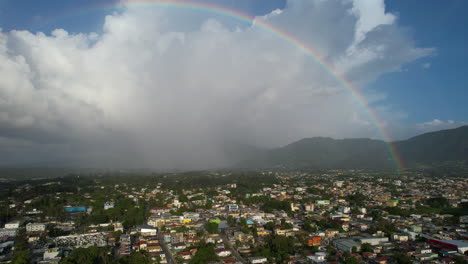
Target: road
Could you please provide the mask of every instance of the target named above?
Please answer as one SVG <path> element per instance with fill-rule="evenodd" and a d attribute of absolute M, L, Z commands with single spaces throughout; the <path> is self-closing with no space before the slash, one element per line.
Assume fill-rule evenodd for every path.
<path fill-rule="evenodd" d="M 167 246 L 164 240 L 162 233 L 159 233 L 158 236 L 159 242 L 163 250 L 166 255 L 166 259 L 168 264 L 176 264 L 176 262 L 173 257 L 172 253 Z"/>
<path fill-rule="evenodd" d="M 224 244 L 231 248 L 231 251 L 236 258 L 241 262 L 246 264 L 248 263 L 239 253 L 230 243 L 225 234 L 220 234 L 222 239 L 223 239 Z"/>

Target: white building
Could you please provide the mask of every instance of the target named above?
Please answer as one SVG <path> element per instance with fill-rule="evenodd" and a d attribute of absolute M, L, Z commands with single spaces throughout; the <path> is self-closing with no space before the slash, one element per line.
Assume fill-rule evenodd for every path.
<path fill-rule="evenodd" d="M 229 249 L 219 249 L 215 250 L 217 256 L 222 257 L 226 257 L 231 255 L 231 250 Z"/>
<path fill-rule="evenodd" d="M 388 242 L 389 241 L 388 237 L 359 237 L 361 243 L 368 243 L 373 246 L 380 245 L 382 243 Z"/>
<path fill-rule="evenodd" d="M 156 236 L 157 234 L 157 228 L 149 225 L 138 225 L 137 228 L 137 232 L 141 233 L 141 235 L 146 236 Z"/>
<path fill-rule="evenodd" d="M 349 214 L 351 212 L 351 208 L 350 207 L 342 206 L 340 208 L 339 206 L 339 211 L 343 213 L 344 214 Z"/>
<path fill-rule="evenodd" d="M 48 249 L 44 252 L 43 257 L 44 260 L 55 260 L 53 259 L 59 260 L 61 259 L 60 254 L 61 252 L 59 248 L 50 248 L 52 249 Z"/>
<path fill-rule="evenodd" d="M 42 232 L 46 230 L 46 224 L 42 223 L 28 223 L 26 226 L 26 231 L 29 232 Z"/>
<path fill-rule="evenodd" d="M 305 203 L 304 208 L 306 212 L 310 212 L 314 211 L 314 204 L 306 204 Z"/>
<path fill-rule="evenodd" d="M 316 255 L 309 256 L 307 257 L 308 259 L 313 261 L 315 263 L 325 263 L 326 261 L 326 255 L 328 255 L 324 252 L 318 252 L 316 253 L 314 254 Z"/>
<path fill-rule="evenodd" d="M 15 237 L 17 233 L 17 229 L 10 229 L 4 228 L 0 228 L 0 238 L 9 237 Z"/>
<path fill-rule="evenodd" d="M 230 204 L 226 205 L 226 210 L 231 211 L 235 211 L 239 210 L 239 205 L 235 204 Z"/>
<path fill-rule="evenodd" d="M 109 209 L 114 208 L 115 204 L 112 202 L 108 202 L 104 203 L 104 210 L 108 210 Z"/>
<path fill-rule="evenodd" d="M 5 224 L 4 228 L 7 229 L 18 229 L 20 225 L 20 221 L 12 221 L 10 222 Z"/>
<path fill-rule="evenodd" d="M 254 264 L 260 264 L 267 263 L 267 258 L 263 257 L 250 257 L 249 259 L 249 263 Z"/>

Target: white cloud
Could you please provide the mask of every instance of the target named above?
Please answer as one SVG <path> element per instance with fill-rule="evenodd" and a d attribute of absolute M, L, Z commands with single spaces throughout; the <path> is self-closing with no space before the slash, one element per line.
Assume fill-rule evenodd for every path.
<path fill-rule="evenodd" d="M 303 137 L 323 135 L 336 137 L 367 136 L 380 136 L 362 105 L 332 76 L 300 49 L 257 26 L 237 26 L 231 19 L 168 8 L 154 9 L 128 8 L 124 12 L 107 16 L 100 36 L 94 33 L 72 34 L 58 28 L 49 35 L 18 31 L 0 33 L 0 136 L 27 140 L 36 144 L 52 144 L 54 155 L 40 155 L 54 160 L 58 153 L 65 152 L 72 159 L 85 164 L 117 164 L 121 166 L 176 167 L 182 168 L 209 167 L 225 164 L 229 158 L 224 156 L 223 148 L 228 141 L 259 145 L 281 145 Z M 289 0 L 285 9 L 256 19 L 273 25 L 295 36 L 320 54 L 359 89 L 387 72 L 397 71 L 405 64 L 433 53 L 433 49 L 418 48 L 402 29 L 397 26 L 395 15 L 386 13 L 383 1 L 353 1 Z M 385 97 L 377 91 L 361 91 L 364 97 L 385 102 Z M 392 115 L 390 109 L 382 115 Z"/>
<path fill-rule="evenodd" d="M 445 121 L 438 119 L 434 119 L 431 121 L 429 121 L 417 124 L 418 128 L 425 132 L 439 130 L 444 129 L 453 128 L 461 126 L 466 125 L 468 124 L 468 122 L 464 121 L 459 121 L 449 120 Z"/>
<path fill-rule="evenodd" d="M 431 63 L 426 63 L 422 64 L 423 69 L 429 69 L 431 67 Z"/>

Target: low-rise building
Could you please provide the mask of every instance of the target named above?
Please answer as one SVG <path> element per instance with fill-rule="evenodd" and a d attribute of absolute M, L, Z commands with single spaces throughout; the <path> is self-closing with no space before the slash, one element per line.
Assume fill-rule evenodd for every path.
<path fill-rule="evenodd" d="M 46 229 L 46 224 L 42 223 L 28 223 L 26 226 L 26 231 L 29 232 L 44 232 Z"/>

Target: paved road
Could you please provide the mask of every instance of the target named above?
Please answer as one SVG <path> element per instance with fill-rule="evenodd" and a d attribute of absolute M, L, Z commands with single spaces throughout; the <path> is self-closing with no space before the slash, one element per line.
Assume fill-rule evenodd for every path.
<path fill-rule="evenodd" d="M 234 256 L 241 262 L 246 264 L 248 263 L 239 253 L 230 243 L 225 234 L 220 234 L 223 241 L 231 250 Z"/>
<path fill-rule="evenodd" d="M 159 241 L 161 246 L 163 250 L 166 255 L 167 263 L 170 264 L 174 264 L 178 263 L 174 260 L 172 253 L 168 248 L 165 242 L 162 234 L 160 233 L 159 232 L 158 237 Z"/>

